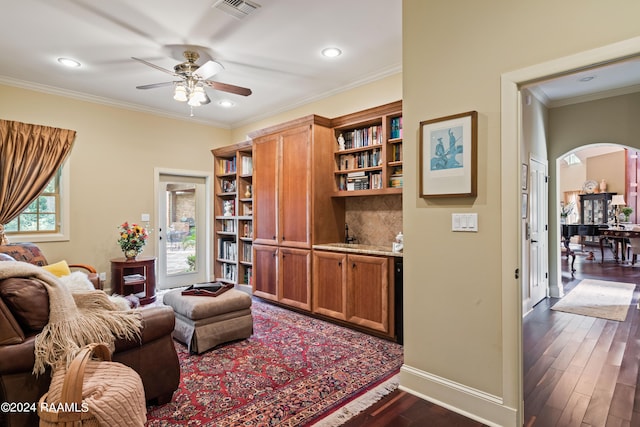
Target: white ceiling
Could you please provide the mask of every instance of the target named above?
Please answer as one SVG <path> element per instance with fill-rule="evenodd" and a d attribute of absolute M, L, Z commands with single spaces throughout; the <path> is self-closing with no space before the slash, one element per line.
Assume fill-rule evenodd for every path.
<path fill-rule="evenodd" d="M 213 7 L 217 0 L 170 1 L 166 0 L 0 0 L 0 83 L 59 94 L 233 128 L 402 71 L 402 31 L 401 0 L 250 0 L 262 6 L 244 19 L 237 19 Z M 177 78 L 130 59 L 135 56 L 169 70 L 183 60 L 184 45 L 196 46 L 201 56 L 199 65 L 213 58 L 225 67 L 210 80 L 250 88 L 253 92 L 248 98 L 206 88 L 212 103 L 194 109 L 192 119 L 188 105 L 173 100 L 171 86 L 139 91 L 136 86 L 171 81 Z M 635 59 L 534 84 L 532 90 L 541 100 L 551 107 L 579 101 L 586 97 L 618 90 L 640 91 L 640 60 Z M 331 59 L 323 58 L 319 53 L 326 46 L 340 47 L 344 55 Z M 75 69 L 63 68 L 56 60 L 60 57 L 70 57 L 82 62 L 82 67 Z M 236 104 L 233 108 L 223 108 L 216 102 L 226 98 Z M 579 80 L 587 75 L 596 77 L 587 83 Z"/>
<path fill-rule="evenodd" d="M 201 56 L 198 65 L 213 58 L 225 67 L 210 80 L 250 88 L 253 92 L 248 98 L 206 88 L 212 103 L 194 108 L 194 119 L 229 128 L 253 121 L 401 71 L 402 49 L 401 0 L 251 0 L 261 6 L 245 19 L 237 19 L 212 6 L 217 0 L 170 1 L 166 0 L 0 0 L 0 83 L 65 95 L 188 119 L 189 107 L 172 99 L 173 91 L 171 86 L 139 91 L 135 86 L 177 80 L 172 76 L 131 59 L 137 57 L 169 70 L 183 60 L 183 45 L 196 45 Z M 319 52 L 327 46 L 338 46 L 344 53 L 338 58 L 326 59 Z M 75 69 L 63 68 L 56 60 L 61 56 L 81 61 L 82 67 Z M 236 103 L 234 107 L 226 109 L 216 103 L 224 98 Z"/>
<path fill-rule="evenodd" d="M 635 57 L 609 64 L 605 64 L 534 84 L 529 87 L 535 95 L 549 107 L 554 107 L 616 95 L 640 91 L 640 58 Z"/>

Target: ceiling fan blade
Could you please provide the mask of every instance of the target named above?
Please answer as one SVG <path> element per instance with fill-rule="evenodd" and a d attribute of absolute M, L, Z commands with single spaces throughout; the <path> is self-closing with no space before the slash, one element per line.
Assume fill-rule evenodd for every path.
<path fill-rule="evenodd" d="M 211 77 L 219 72 L 225 68 L 222 65 L 216 61 L 210 60 L 205 63 L 197 69 L 194 73 L 199 79 L 205 80 Z"/>
<path fill-rule="evenodd" d="M 246 96 L 251 95 L 252 91 L 250 89 L 233 85 L 218 82 L 207 80 L 205 80 L 204 83 L 216 90 L 227 92 L 239 95 Z"/>
<path fill-rule="evenodd" d="M 135 57 L 130 57 L 133 59 L 146 65 L 171 75 L 175 76 L 176 74 L 172 71 L 161 67 L 149 62 Z"/>
<path fill-rule="evenodd" d="M 161 83 L 150 84 L 146 85 L 136 86 L 137 89 L 150 89 L 159 87 L 170 86 L 177 82 L 163 82 Z"/>

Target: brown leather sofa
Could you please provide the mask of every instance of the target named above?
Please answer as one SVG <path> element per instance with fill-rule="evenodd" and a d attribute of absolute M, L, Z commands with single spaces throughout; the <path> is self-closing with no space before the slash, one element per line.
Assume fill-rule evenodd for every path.
<path fill-rule="evenodd" d="M 35 359 L 34 354 L 34 345 L 35 337 L 48 322 L 49 310 L 49 297 L 43 284 L 38 279 L 24 278 L 9 278 L 0 281 L 0 402 L 7 402 L 11 404 L 35 403 L 48 389 L 50 381 L 50 371 L 38 376 L 32 374 Z M 180 377 L 180 369 L 179 362 L 171 334 L 174 328 L 175 318 L 173 310 L 167 306 L 140 309 L 143 324 L 140 340 L 117 340 L 112 359 L 133 368 L 141 376 L 147 401 L 151 404 L 163 404 L 170 401 L 174 392 L 178 388 Z M 36 411 L 12 412 L 2 410 L 0 414 L 0 426 L 31 426 L 39 424 Z"/>

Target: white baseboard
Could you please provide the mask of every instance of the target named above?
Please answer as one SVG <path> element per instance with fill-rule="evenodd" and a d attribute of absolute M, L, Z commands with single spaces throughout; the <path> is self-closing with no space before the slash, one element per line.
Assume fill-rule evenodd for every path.
<path fill-rule="evenodd" d="M 502 398 L 446 379 L 403 364 L 400 373 L 400 389 L 471 419 L 493 427 L 518 427 L 518 409 L 505 406 Z"/>

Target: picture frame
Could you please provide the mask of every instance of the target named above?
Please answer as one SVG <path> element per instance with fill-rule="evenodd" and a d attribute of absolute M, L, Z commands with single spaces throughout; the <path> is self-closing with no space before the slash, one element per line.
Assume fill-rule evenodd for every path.
<path fill-rule="evenodd" d="M 458 197 L 475 197 L 477 193 L 477 111 L 471 111 L 420 122 L 420 197 L 427 198 Z"/>
<path fill-rule="evenodd" d="M 528 186 L 528 164 L 523 163 L 521 167 L 521 189 L 523 190 L 527 190 Z"/>
<path fill-rule="evenodd" d="M 528 215 L 528 194 L 526 193 L 522 193 L 521 208 L 521 217 L 522 219 L 526 219 Z"/>

